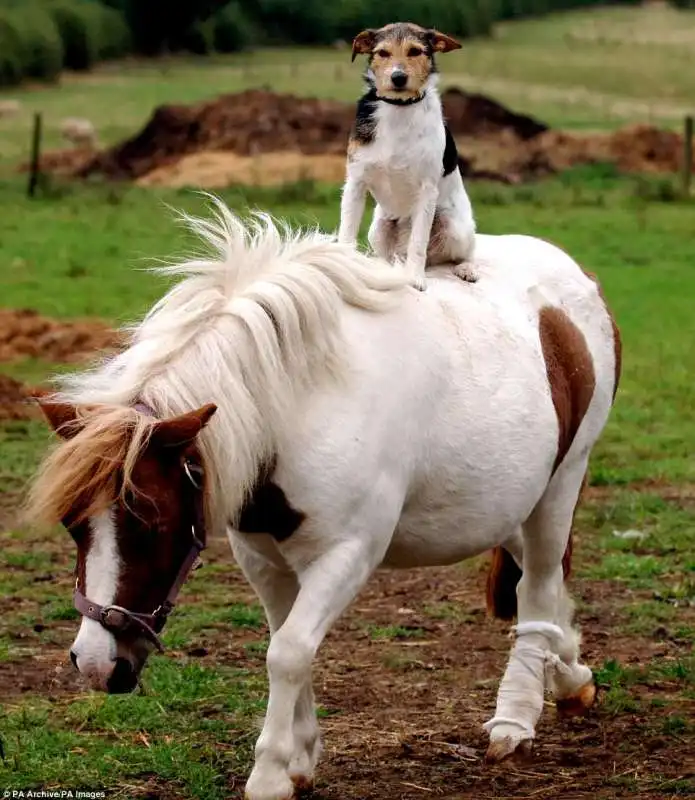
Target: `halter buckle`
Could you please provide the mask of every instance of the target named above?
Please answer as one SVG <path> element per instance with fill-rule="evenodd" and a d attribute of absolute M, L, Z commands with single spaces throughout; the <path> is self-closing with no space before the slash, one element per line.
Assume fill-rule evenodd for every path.
<path fill-rule="evenodd" d="M 129 615 L 119 606 L 110 605 L 102 608 L 100 615 L 100 622 L 102 626 L 108 630 L 121 632 L 130 627 L 131 622 Z M 115 619 L 112 617 L 116 615 Z"/>

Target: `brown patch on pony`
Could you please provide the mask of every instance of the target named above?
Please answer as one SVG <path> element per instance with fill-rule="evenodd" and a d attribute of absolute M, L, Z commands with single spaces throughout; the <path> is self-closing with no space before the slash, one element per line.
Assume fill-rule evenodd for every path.
<path fill-rule="evenodd" d="M 559 429 L 557 454 L 553 467 L 553 472 L 559 467 L 570 448 L 591 401 L 595 388 L 595 376 L 593 362 L 583 334 L 564 312 L 558 308 L 547 306 L 541 309 L 539 315 L 539 333 L 553 403 L 557 416 Z"/>
<path fill-rule="evenodd" d="M 180 568 L 192 545 L 191 530 L 195 529 L 197 537 L 206 542 L 206 527 L 204 518 L 199 515 L 199 506 L 206 493 L 206 479 L 201 455 L 196 443 L 167 442 L 153 433 L 134 466 L 131 477 L 132 488 L 125 500 L 114 505 L 114 523 L 118 536 L 119 555 L 125 568 L 113 603 L 135 611 L 150 613 L 162 603 L 172 586 Z M 201 486 L 200 490 L 191 483 L 183 468 L 184 462 L 196 467 L 196 480 Z"/>
<path fill-rule="evenodd" d="M 584 271 L 585 275 L 594 282 L 596 286 L 610 320 L 612 328 L 613 334 L 615 372 L 613 394 L 614 401 L 619 385 L 622 369 L 622 341 L 620 331 L 614 316 L 611 311 L 598 278 L 594 273 Z"/>

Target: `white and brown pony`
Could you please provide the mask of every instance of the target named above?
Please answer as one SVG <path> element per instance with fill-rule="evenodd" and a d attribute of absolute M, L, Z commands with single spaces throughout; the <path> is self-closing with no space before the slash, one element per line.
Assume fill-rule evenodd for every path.
<path fill-rule="evenodd" d="M 495 549 L 488 587 L 492 610 L 509 618 L 518 610 L 515 639 L 491 720 L 489 759 L 501 759 L 532 741 L 547 687 L 569 708 L 589 706 L 595 697 L 590 669 L 579 662 L 579 638 L 571 623 L 572 605 L 563 585 L 563 560 L 568 566 L 572 518 L 592 448 L 606 423 L 619 376 L 619 337 L 596 282 L 555 246 L 524 236 L 478 236 L 476 254 L 477 284 L 463 284 L 446 267 L 432 271 L 426 295 L 405 286 L 400 271 L 319 233 L 293 234 L 262 217 L 247 227 L 219 204 L 214 221 L 192 221 L 215 256 L 167 268 L 181 279 L 134 330 L 128 349 L 92 371 L 70 377 L 59 395 L 40 402 L 62 439 L 41 467 L 28 503 L 35 519 L 64 522 L 77 543 L 77 607 L 83 617 L 71 659 L 93 688 L 113 692 L 131 690 L 206 537 L 228 533 L 235 557 L 265 608 L 271 633 L 267 656 L 270 690 L 267 712 L 246 791 L 249 800 L 285 800 L 312 781 L 320 748 L 311 678 L 312 662 L 328 630 L 378 568 L 446 565 Z"/>

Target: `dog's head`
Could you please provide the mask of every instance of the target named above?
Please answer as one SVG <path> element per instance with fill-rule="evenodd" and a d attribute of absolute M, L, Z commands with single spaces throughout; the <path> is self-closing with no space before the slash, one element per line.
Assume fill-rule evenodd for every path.
<path fill-rule="evenodd" d="M 413 23 L 399 23 L 390 24 L 378 29 L 369 29 L 361 32 L 353 41 L 352 60 L 359 54 L 368 54 L 370 70 L 377 92 L 381 96 L 403 99 L 421 94 L 432 74 L 436 72 L 434 57 L 435 52 L 447 52 L 462 47 L 456 40 L 436 30 L 423 28 Z"/>

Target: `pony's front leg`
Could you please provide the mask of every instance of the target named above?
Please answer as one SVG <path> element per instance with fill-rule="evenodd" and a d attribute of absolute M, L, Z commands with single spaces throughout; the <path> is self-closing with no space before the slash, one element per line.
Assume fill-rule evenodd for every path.
<path fill-rule="evenodd" d="M 484 725 L 491 737 L 487 756 L 488 760 L 496 761 L 530 746 L 543 705 L 546 675 L 552 675 L 554 665 L 563 691 L 576 691 L 577 684 L 592 674 L 576 660 L 577 640 L 566 641 L 567 609 L 563 578 L 562 560 L 569 536 L 574 512 L 586 467 L 586 462 L 560 465 L 544 495 L 523 527 L 523 574 L 517 589 L 518 607 L 518 621 L 516 637 L 505 674 L 499 688 L 495 716 Z M 566 669 L 557 670 L 561 658 Z M 556 677 L 552 682 L 558 686 Z"/>
<path fill-rule="evenodd" d="M 295 713 L 310 676 L 313 659 L 320 644 L 331 626 L 357 594 L 383 557 L 383 548 L 375 549 L 374 543 L 354 539 L 340 542 L 316 558 L 304 569 L 298 571 L 300 589 L 295 602 L 285 621 L 271 638 L 267 656 L 269 683 L 269 698 L 265 722 L 255 750 L 256 760 L 246 788 L 246 800 L 291 800 L 295 787 L 291 774 L 292 762 L 295 751 Z"/>
<path fill-rule="evenodd" d="M 272 637 L 285 621 L 298 595 L 299 585 L 296 574 L 284 564 L 277 553 L 274 559 L 248 546 L 242 534 L 230 533 L 230 540 L 235 558 L 263 605 Z M 320 732 L 315 712 L 311 673 L 309 673 L 300 691 L 294 712 L 294 749 L 289 768 L 290 779 L 297 788 L 307 789 L 311 786 L 316 765 L 320 752 Z"/>

